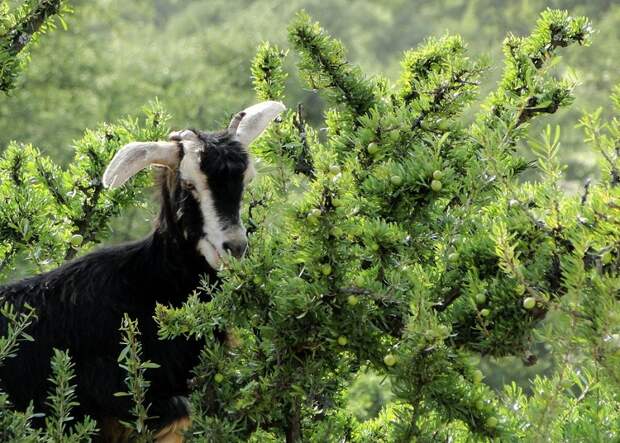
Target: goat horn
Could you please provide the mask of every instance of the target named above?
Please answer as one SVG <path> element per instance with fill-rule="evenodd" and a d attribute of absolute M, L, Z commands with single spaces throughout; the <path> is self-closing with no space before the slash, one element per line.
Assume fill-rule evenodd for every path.
<path fill-rule="evenodd" d="M 230 122 L 227 130 L 230 135 L 235 136 L 237 132 L 239 126 L 243 118 L 245 117 L 246 113 L 242 111 L 240 112 L 239 112 L 232 118 Z"/>
<path fill-rule="evenodd" d="M 178 148 L 176 142 L 134 142 L 126 145 L 118 151 L 106 169 L 103 176 L 103 185 L 107 188 L 117 188 L 121 186 L 130 178 L 143 169 L 152 164 L 156 164 L 174 167 L 178 164 Z"/>
<path fill-rule="evenodd" d="M 274 118 L 286 109 L 282 103 L 273 101 L 267 101 L 256 104 L 245 109 L 234 117 L 229 128 L 236 128 L 235 136 L 246 147 L 263 132 Z M 236 118 L 241 114 L 242 118 Z"/>

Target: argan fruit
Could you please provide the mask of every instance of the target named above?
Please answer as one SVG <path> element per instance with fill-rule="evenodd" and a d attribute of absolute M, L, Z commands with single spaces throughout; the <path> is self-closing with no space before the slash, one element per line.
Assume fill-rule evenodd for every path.
<path fill-rule="evenodd" d="M 397 361 L 396 357 L 392 354 L 388 354 L 384 356 L 384 360 L 383 358 L 385 364 L 390 367 L 394 366 L 397 362 Z"/>
<path fill-rule="evenodd" d="M 72 246 L 77 248 L 78 247 L 81 245 L 82 245 L 84 239 L 82 235 L 78 234 L 74 234 L 70 239 L 70 242 Z"/>
<path fill-rule="evenodd" d="M 528 297 L 523 300 L 523 308 L 527 310 L 529 310 L 533 309 L 536 305 L 536 299 L 533 297 Z"/>
<path fill-rule="evenodd" d="M 353 295 L 349 295 L 347 298 L 347 303 L 352 306 L 354 306 L 358 304 L 359 300 L 357 296 Z"/>

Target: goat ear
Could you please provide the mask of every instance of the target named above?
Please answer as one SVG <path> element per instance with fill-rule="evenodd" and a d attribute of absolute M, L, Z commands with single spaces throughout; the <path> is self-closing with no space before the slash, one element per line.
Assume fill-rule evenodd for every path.
<path fill-rule="evenodd" d="M 119 150 L 108 166 L 103 176 L 103 183 L 104 187 L 113 189 L 121 186 L 130 178 L 143 169 L 152 164 L 158 164 L 172 167 L 176 167 L 178 163 L 178 145 L 174 142 L 134 142 L 126 145 Z"/>
<path fill-rule="evenodd" d="M 236 138 L 246 147 L 264 131 L 269 124 L 275 117 L 286 109 L 284 105 L 280 102 L 270 101 L 265 101 L 247 108 L 236 115 L 232 120 L 229 126 L 229 131 L 235 134 Z"/>

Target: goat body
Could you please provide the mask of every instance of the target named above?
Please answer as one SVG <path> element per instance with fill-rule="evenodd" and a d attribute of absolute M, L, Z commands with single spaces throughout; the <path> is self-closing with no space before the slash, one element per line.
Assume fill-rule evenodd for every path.
<path fill-rule="evenodd" d="M 36 412 L 45 410 L 46 394 L 49 390 L 50 360 L 54 348 L 67 349 L 75 364 L 79 410 L 73 412 L 77 417 L 86 413 L 99 420 L 111 417 L 128 420 L 132 401 L 127 397 L 115 397 L 113 393 L 127 390 L 124 380 L 126 374 L 116 361 L 121 350 L 119 326 L 124 312 L 138 321 L 143 349 L 143 358 L 158 363 L 161 367 L 148 370 L 151 387 L 147 393 L 146 404 L 152 404 L 150 414 L 158 418 L 156 427 L 187 415 L 187 411 L 176 397 L 188 395 L 187 381 L 191 370 L 197 363 L 202 344 L 198 341 L 182 338 L 159 341 L 153 313 L 156 303 L 179 306 L 198 285 L 200 275 L 205 272 L 215 279 L 215 273 L 193 249 L 188 250 L 171 240 L 167 234 L 157 230 L 143 241 L 102 249 L 47 273 L 8 286 L 0 287 L 0 297 L 12 303 L 19 309 L 26 303 L 35 308 L 38 318 L 29 331 L 35 341 L 22 343 L 16 357 L 6 360 L 0 371 L 2 386 L 16 407 L 23 410 L 33 400 Z M 6 332 L 6 319 L 0 318 L 1 331 Z"/>

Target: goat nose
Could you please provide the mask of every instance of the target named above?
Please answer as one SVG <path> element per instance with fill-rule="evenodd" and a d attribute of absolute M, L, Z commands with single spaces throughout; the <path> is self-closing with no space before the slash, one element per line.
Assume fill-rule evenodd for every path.
<path fill-rule="evenodd" d="M 240 258 L 244 255 L 247 248 L 247 240 L 238 240 L 234 241 L 227 241 L 223 243 L 223 249 L 229 253 L 236 258 Z"/>

